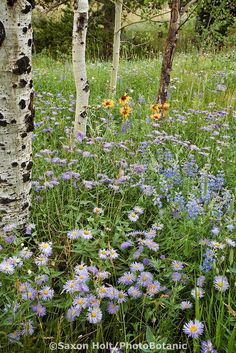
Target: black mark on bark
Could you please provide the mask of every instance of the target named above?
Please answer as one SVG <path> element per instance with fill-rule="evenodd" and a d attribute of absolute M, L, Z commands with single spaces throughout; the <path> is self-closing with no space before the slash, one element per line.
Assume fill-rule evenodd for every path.
<path fill-rule="evenodd" d="M 82 31 L 85 27 L 85 25 L 87 22 L 87 14 L 85 11 L 84 13 L 80 13 L 78 19 L 77 28 L 77 32 L 78 32 Z"/>
<path fill-rule="evenodd" d="M 12 162 L 11 166 L 12 164 L 12 167 L 17 167 L 18 166 L 18 162 Z"/>
<path fill-rule="evenodd" d="M 14 3 L 18 0 L 7 0 L 7 5 L 10 6 L 14 6 Z"/>
<path fill-rule="evenodd" d="M 81 118 L 85 119 L 87 115 L 86 111 L 84 111 L 80 114 Z"/>
<path fill-rule="evenodd" d="M 28 42 L 28 46 L 31 46 L 32 44 L 32 39 L 29 39 Z"/>
<path fill-rule="evenodd" d="M 31 170 L 33 165 L 33 163 L 34 162 L 30 161 L 27 166 L 26 168 L 27 170 Z"/>
<path fill-rule="evenodd" d="M 12 121 L 11 119 L 11 124 L 16 124 L 16 120 L 14 118 Z"/>
<path fill-rule="evenodd" d="M 25 168 L 26 166 L 26 162 L 22 162 L 21 165 L 22 168 Z"/>
<path fill-rule="evenodd" d="M 24 210 L 29 207 L 29 203 L 27 202 L 22 206 L 22 210 Z"/>
<path fill-rule="evenodd" d="M 27 0 L 29 4 L 30 3 L 32 7 L 32 9 L 35 8 L 35 0 Z"/>
<path fill-rule="evenodd" d="M 26 80 L 22 79 L 21 79 L 19 83 L 19 87 L 22 88 L 24 88 L 26 86 L 27 82 Z"/>
<path fill-rule="evenodd" d="M 6 35 L 4 26 L 2 22 L 0 20 L 0 48 L 4 40 Z"/>
<path fill-rule="evenodd" d="M 0 113 L 0 120 L 4 119 L 4 117 L 2 113 Z"/>
<path fill-rule="evenodd" d="M 31 70 L 30 62 L 29 58 L 26 56 L 23 57 L 17 60 L 13 69 L 13 73 L 19 75 L 26 73 L 30 68 Z"/>
<path fill-rule="evenodd" d="M 83 89 L 84 92 L 85 90 L 86 94 L 89 90 L 89 85 L 88 81 L 86 81 L 85 86 Z"/>
<path fill-rule="evenodd" d="M 0 120 L 0 127 L 6 127 L 7 125 L 8 124 L 6 120 Z"/>
<path fill-rule="evenodd" d="M 32 6 L 30 5 L 26 5 L 25 7 L 21 12 L 24 14 L 26 14 L 30 12 L 32 8 Z"/>
<path fill-rule="evenodd" d="M 27 33 L 28 29 L 27 27 L 23 27 L 22 31 L 24 34 Z"/>
<path fill-rule="evenodd" d="M 0 198 L 0 204 L 8 204 L 14 202 L 14 200 L 7 198 Z"/>
<path fill-rule="evenodd" d="M 25 100 L 22 99 L 19 103 L 20 109 L 25 109 L 26 105 L 26 104 Z"/>
<path fill-rule="evenodd" d="M 22 133 L 21 136 L 23 138 L 25 138 L 27 135 L 27 133 Z"/>
<path fill-rule="evenodd" d="M 25 119 L 26 128 L 26 132 L 30 132 L 34 130 L 33 116 L 28 114 L 26 115 L 24 121 Z"/>
<path fill-rule="evenodd" d="M 24 183 L 29 181 L 30 179 L 30 177 L 31 173 L 29 172 L 23 175 L 23 181 Z"/>

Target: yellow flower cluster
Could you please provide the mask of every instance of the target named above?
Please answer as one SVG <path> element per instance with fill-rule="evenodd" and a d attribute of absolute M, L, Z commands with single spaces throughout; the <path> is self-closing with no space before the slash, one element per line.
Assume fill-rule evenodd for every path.
<path fill-rule="evenodd" d="M 155 103 L 157 104 L 152 104 L 150 108 L 151 108 L 151 112 L 152 112 L 151 116 L 150 116 L 152 120 L 160 120 L 161 118 L 161 117 L 165 116 L 167 112 L 169 109 L 170 104 L 166 102 L 162 104 Z"/>
<path fill-rule="evenodd" d="M 126 93 L 119 98 L 119 103 L 122 107 L 119 110 L 120 113 L 126 120 L 130 114 L 132 110 L 132 109 L 128 104 L 132 98 Z M 106 99 L 102 101 L 102 106 L 107 109 L 108 108 L 113 108 L 115 104 L 116 103 L 112 100 L 110 99 Z"/>

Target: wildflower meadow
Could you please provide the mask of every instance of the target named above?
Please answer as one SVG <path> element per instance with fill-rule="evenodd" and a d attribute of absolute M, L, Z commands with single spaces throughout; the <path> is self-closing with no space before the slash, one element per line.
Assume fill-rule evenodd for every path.
<path fill-rule="evenodd" d="M 139 352 L 236 353 L 236 265 L 235 261 L 236 229 L 235 197 L 236 183 L 236 91 L 235 50 L 216 53 L 178 53 L 174 61 L 167 103 L 160 105 L 155 100 L 162 56 L 152 60 L 122 61 L 119 74 L 116 99 L 108 95 L 110 63 L 97 61 L 88 63 L 88 74 L 91 90 L 87 135 L 79 134 L 75 141 L 72 132 L 76 97 L 71 64 L 67 61 L 57 61 L 41 54 L 33 58 L 36 114 L 33 141 L 33 196 L 31 222 L 27 225 L 26 234 L 22 234 L 15 224 L 6 224 L 0 236 L 0 346 L 1 352 L 97 352 L 130 353 Z"/>

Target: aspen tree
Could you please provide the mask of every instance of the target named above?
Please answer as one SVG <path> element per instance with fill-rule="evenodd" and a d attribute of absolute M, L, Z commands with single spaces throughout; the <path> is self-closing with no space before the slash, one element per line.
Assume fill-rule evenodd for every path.
<path fill-rule="evenodd" d="M 31 69 L 32 35 L 31 13 L 34 6 L 34 0 L 1 0 L 0 3 L 0 228 L 6 224 L 13 223 L 24 226 L 28 221 L 31 205 L 31 180 L 32 158 L 32 137 L 34 112 Z"/>

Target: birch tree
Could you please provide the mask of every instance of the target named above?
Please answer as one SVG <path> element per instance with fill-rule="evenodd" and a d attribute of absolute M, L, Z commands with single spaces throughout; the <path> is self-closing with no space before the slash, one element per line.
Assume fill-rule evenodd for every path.
<path fill-rule="evenodd" d="M 115 96 L 116 92 L 117 82 L 118 73 L 120 56 L 120 46 L 121 26 L 122 12 L 123 0 L 116 0 L 115 3 L 115 23 L 114 30 L 113 51 L 112 72 L 111 74 L 110 89 L 112 96 Z"/>
<path fill-rule="evenodd" d="M 161 71 L 160 80 L 160 84 L 158 94 L 158 102 L 163 105 L 167 100 L 167 91 L 170 81 L 170 77 L 175 50 L 177 42 L 179 26 L 180 26 L 180 0 L 172 0 L 171 5 L 171 14 L 170 18 L 169 29 L 167 37 L 165 44 L 162 64 Z"/>
<path fill-rule="evenodd" d="M 76 88 L 76 107 L 74 127 L 74 135 L 76 138 L 79 132 L 86 134 L 87 116 L 87 112 L 89 96 L 89 84 L 87 79 L 86 64 L 85 56 L 86 52 L 86 40 L 88 21 L 88 13 L 89 7 L 88 0 L 73 0 L 74 17 L 73 26 L 72 56 L 74 77 Z"/>
<path fill-rule="evenodd" d="M 0 3 L 0 228 L 5 225 L 11 223 L 16 223 L 22 226 L 27 223 L 31 206 L 31 195 L 32 142 L 33 120 L 34 115 L 31 68 L 32 29 L 31 20 L 31 12 L 34 5 L 34 0 L 1 0 Z"/>

